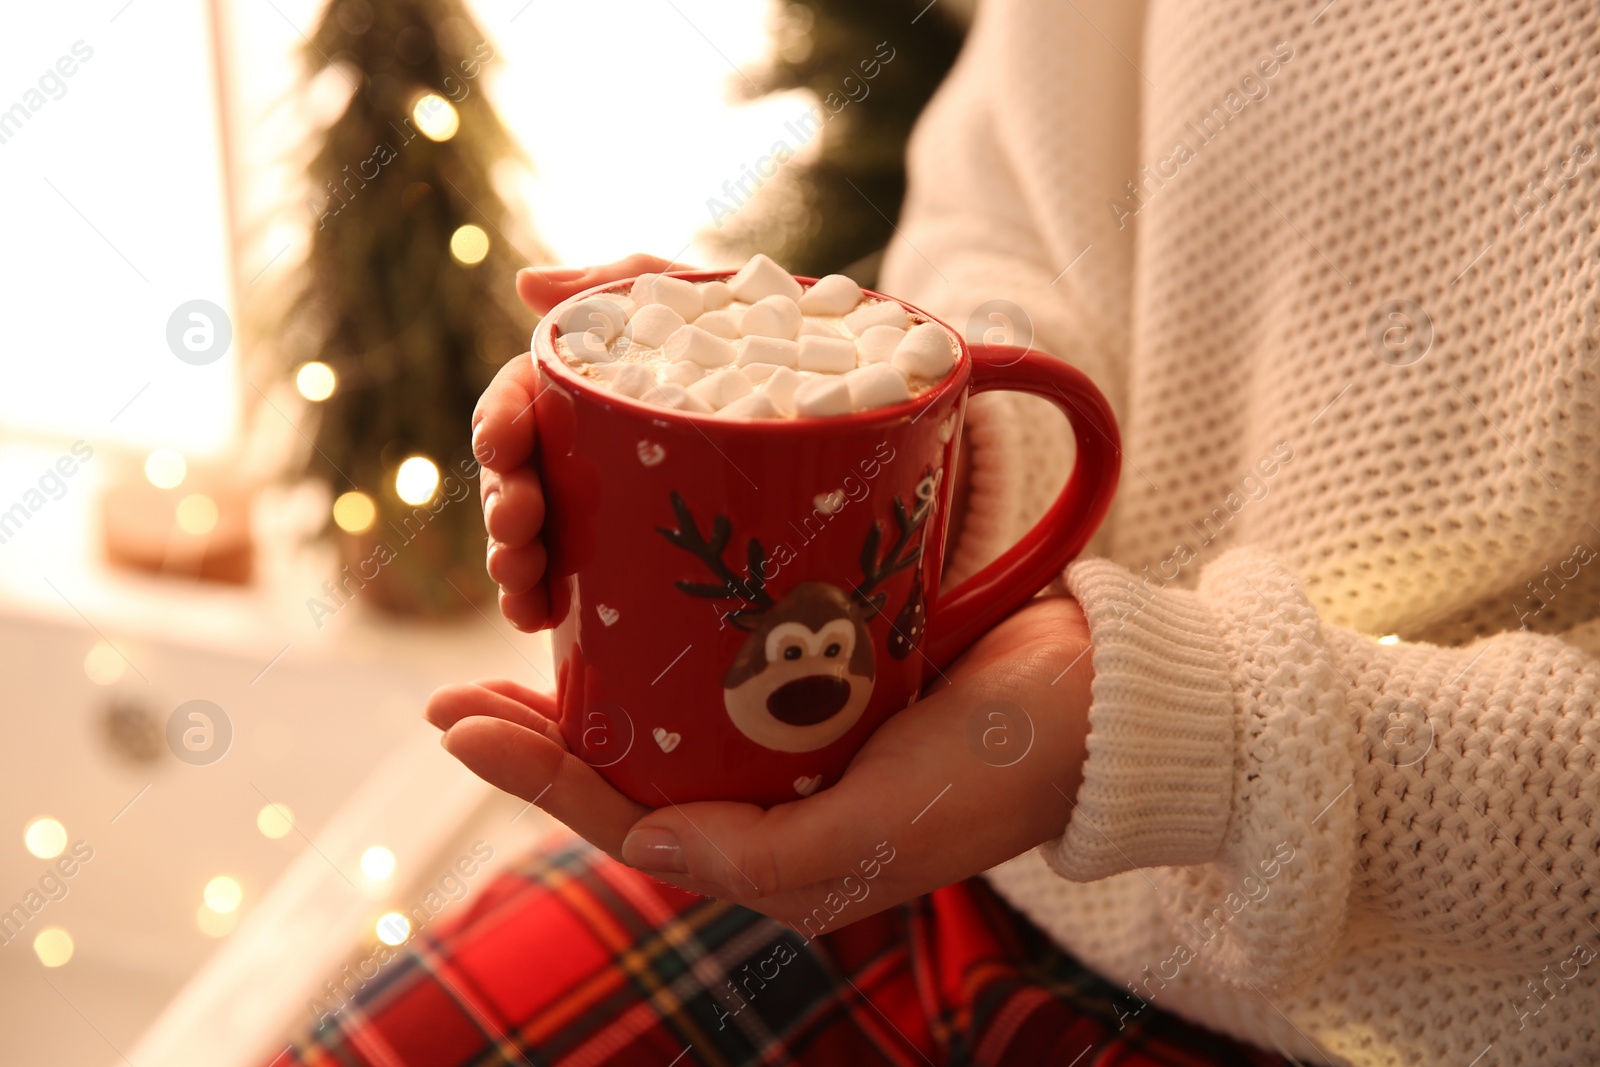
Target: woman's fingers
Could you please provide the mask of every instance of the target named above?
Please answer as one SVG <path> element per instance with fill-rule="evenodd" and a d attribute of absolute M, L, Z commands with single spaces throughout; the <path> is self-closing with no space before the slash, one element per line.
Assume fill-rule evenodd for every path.
<path fill-rule="evenodd" d="M 542 315 L 567 298 L 594 286 L 646 273 L 693 269 L 685 265 L 673 263 L 660 257 L 639 253 L 608 264 L 579 268 L 525 268 L 517 274 L 517 287 L 519 295 L 528 306 Z"/>
<path fill-rule="evenodd" d="M 472 420 L 472 445 L 475 458 L 485 467 L 503 473 L 518 469 L 532 456 L 535 437 L 535 423 L 532 408 L 538 390 L 539 376 L 531 356 L 525 353 L 512 359 L 501 368 L 479 399 Z"/>
<path fill-rule="evenodd" d="M 556 699 L 553 693 L 533 689 L 516 681 L 507 679 L 488 679 L 477 683 L 481 687 L 518 701 L 545 718 L 554 721 L 559 717 Z"/>
<path fill-rule="evenodd" d="M 551 598 L 543 580 L 549 560 L 537 539 L 545 520 L 545 496 L 537 475 L 529 464 L 536 442 L 534 404 L 539 388 L 539 374 L 531 358 L 523 354 L 503 367 L 480 399 L 473 417 L 473 452 L 483 468 L 479 485 L 489 542 L 486 564 L 491 577 L 500 587 L 500 605 L 503 616 L 519 629 L 531 633 L 549 624 Z M 649 272 L 677 269 L 681 266 L 651 255 L 637 254 L 613 263 L 589 268 L 529 268 L 518 273 L 517 286 L 524 301 L 542 314 L 561 301 L 592 286 Z"/>
<path fill-rule="evenodd" d="M 615 790 L 588 765 L 543 734 L 500 718 L 468 717 L 453 724 L 444 735 L 444 747 L 472 771 L 491 784 L 537 805 L 600 849 L 616 857 L 628 828 L 648 810 Z"/>
<path fill-rule="evenodd" d="M 536 541 L 519 548 L 491 541 L 486 554 L 486 568 L 490 577 L 500 588 L 503 593 L 514 595 L 523 594 L 531 591 L 543 581 L 547 563 L 547 554 L 542 544 Z"/>
<path fill-rule="evenodd" d="M 532 456 L 535 440 L 534 400 L 539 388 L 538 372 L 530 355 L 525 353 L 516 357 L 503 366 L 480 397 L 472 419 L 472 447 L 474 456 L 484 468 L 503 473 L 517 470 Z"/>
<path fill-rule="evenodd" d="M 538 476 L 530 466 L 508 472 L 486 474 L 482 491 L 485 527 L 490 538 L 513 547 L 522 547 L 533 541 L 542 529 L 545 516 L 545 496 Z"/>
<path fill-rule="evenodd" d="M 425 719 L 437 728 L 447 731 L 460 721 L 474 717 L 488 717 L 497 718 L 537 732 L 561 744 L 559 729 L 554 720 L 554 698 L 544 696 L 510 682 L 495 681 L 476 684 L 458 684 L 442 687 L 431 694 L 424 713 Z"/>
<path fill-rule="evenodd" d="M 520 631 L 530 633 L 544 629 L 551 621 L 550 599 L 547 585 L 542 582 L 524 593 L 510 593 L 502 590 L 499 595 L 499 608 L 504 618 Z"/>

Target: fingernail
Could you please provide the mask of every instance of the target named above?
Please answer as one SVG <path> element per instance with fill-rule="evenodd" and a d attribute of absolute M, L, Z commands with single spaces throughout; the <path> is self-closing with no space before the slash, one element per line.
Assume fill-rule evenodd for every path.
<path fill-rule="evenodd" d="M 640 870 L 661 873 L 687 873 L 687 865 L 681 844 L 675 834 L 663 828 L 650 827 L 629 831 L 622 844 L 621 851 L 624 862 Z"/>
<path fill-rule="evenodd" d="M 493 489 L 485 498 L 483 504 L 483 511 L 486 531 L 493 535 L 492 527 L 493 523 L 492 517 L 499 505 L 501 497 L 499 489 Z"/>
<path fill-rule="evenodd" d="M 587 268 L 555 267 L 535 267 L 529 269 L 546 280 L 556 282 L 564 282 L 571 281 L 587 273 Z"/>
<path fill-rule="evenodd" d="M 484 425 L 481 421 L 475 421 L 472 432 L 471 441 L 472 451 L 479 464 L 485 464 L 493 458 L 493 451 L 488 447 L 483 435 Z"/>

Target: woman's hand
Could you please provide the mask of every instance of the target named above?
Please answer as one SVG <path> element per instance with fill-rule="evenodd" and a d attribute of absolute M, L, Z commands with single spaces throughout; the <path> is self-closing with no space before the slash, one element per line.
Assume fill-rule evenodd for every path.
<path fill-rule="evenodd" d="M 568 749 L 554 720 L 554 698 L 507 681 L 445 687 L 432 695 L 426 717 L 445 732 L 444 747 L 488 782 L 538 805 L 608 854 L 682 888 L 733 901 L 774 917 L 809 938 L 989 868 L 1063 832 L 1082 775 L 1091 672 L 1087 625 L 1075 600 L 1052 596 L 1036 600 L 988 633 L 915 705 L 891 718 L 873 734 L 837 784 L 810 797 L 767 809 L 739 802 L 696 802 L 653 810 L 622 795 Z"/>
<path fill-rule="evenodd" d="M 530 358 L 523 354 L 504 366 L 480 399 L 473 417 L 472 449 L 481 466 L 480 491 L 489 540 L 486 564 L 490 577 L 500 586 L 499 603 L 503 615 L 520 630 L 535 631 L 549 624 L 550 601 L 545 579 L 546 550 L 539 538 L 545 516 L 545 500 L 535 469 L 529 464 L 536 438 L 533 407 L 539 376 Z M 517 289 L 524 302 L 542 315 L 567 298 L 597 285 L 645 273 L 688 268 L 641 253 L 607 265 L 581 269 L 529 268 L 518 272 Z"/>

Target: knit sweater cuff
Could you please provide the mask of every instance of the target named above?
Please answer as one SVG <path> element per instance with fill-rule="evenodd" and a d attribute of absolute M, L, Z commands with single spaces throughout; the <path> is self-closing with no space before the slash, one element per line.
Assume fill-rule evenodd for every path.
<path fill-rule="evenodd" d="M 1131 572 L 1102 559 L 1075 562 L 1066 573 L 1068 589 L 1081 603 L 1090 625 L 1094 674 L 1083 779 L 1065 835 L 1043 847 L 1044 858 L 1062 877 L 1086 882 L 1135 868 L 1208 862 L 1219 854 L 1229 820 L 1235 773 L 1234 705 L 1229 665 L 1218 619 L 1195 592 L 1142 586 Z"/>

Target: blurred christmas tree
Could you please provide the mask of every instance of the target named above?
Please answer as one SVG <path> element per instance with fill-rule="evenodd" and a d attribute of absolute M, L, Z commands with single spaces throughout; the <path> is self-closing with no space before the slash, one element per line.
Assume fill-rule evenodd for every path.
<path fill-rule="evenodd" d="M 308 164 L 315 230 L 276 333 L 307 397 L 322 400 L 310 468 L 341 494 L 334 510 L 347 565 L 339 589 L 379 608 L 423 614 L 452 614 L 492 591 L 483 568 L 484 533 L 470 458 L 470 416 L 479 395 L 499 367 L 526 348 L 535 318 L 515 298 L 515 269 L 548 258 L 523 234 L 494 180 L 522 160 L 484 93 L 482 76 L 494 52 L 460 0 L 330 0 L 303 52 L 311 84 L 349 94 L 341 115 L 324 130 Z"/>
<path fill-rule="evenodd" d="M 719 241 L 732 253 L 765 252 L 797 273 L 819 275 L 842 269 L 882 249 L 891 236 L 906 189 L 904 150 L 914 122 L 958 55 L 969 11 L 966 4 L 923 0 L 883 0 L 865 5 L 857 0 L 795 0 L 777 5 L 773 21 L 773 65 L 750 75 L 758 94 L 794 89 L 807 89 L 819 100 L 820 137 L 813 162 L 783 167 L 727 224 Z M 865 284 L 873 281 L 874 262 L 855 272 Z"/>

